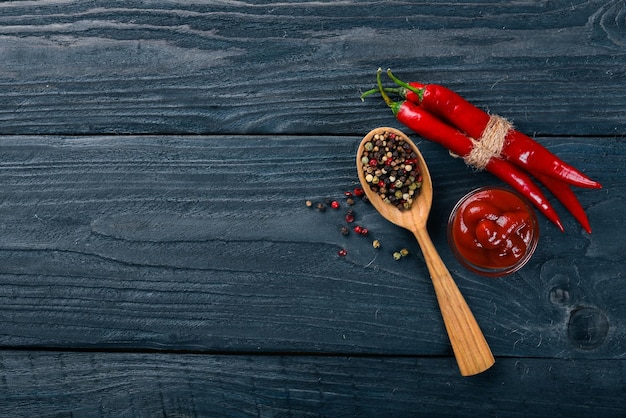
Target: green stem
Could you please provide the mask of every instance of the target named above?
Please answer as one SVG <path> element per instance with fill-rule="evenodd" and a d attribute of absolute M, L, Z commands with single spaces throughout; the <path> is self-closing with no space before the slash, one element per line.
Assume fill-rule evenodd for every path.
<path fill-rule="evenodd" d="M 423 96 L 424 90 L 423 88 L 418 88 L 414 87 L 403 81 L 399 79 L 392 74 L 391 69 L 387 69 L 387 74 L 392 81 L 393 81 L 400 86 L 417 94 L 421 102 Z"/>
<path fill-rule="evenodd" d="M 391 107 L 393 102 L 390 98 L 386 93 L 382 84 L 381 77 L 382 70 L 380 67 L 377 71 L 376 76 L 378 89 L 383 99 L 388 106 Z"/>
<path fill-rule="evenodd" d="M 379 88 L 373 88 L 363 93 L 360 97 L 363 102 L 365 98 L 366 97 L 370 95 L 375 94 L 380 92 Z M 404 90 L 401 88 L 384 88 L 385 92 L 392 93 L 397 95 L 402 96 L 402 92 Z"/>
<path fill-rule="evenodd" d="M 382 84 L 381 77 L 382 70 L 380 67 L 377 72 L 377 84 L 381 95 L 385 102 L 393 112 L 396 117 L 403 102 L 396 102 L 392 101 L 390 97 L 387 94 Z"/>

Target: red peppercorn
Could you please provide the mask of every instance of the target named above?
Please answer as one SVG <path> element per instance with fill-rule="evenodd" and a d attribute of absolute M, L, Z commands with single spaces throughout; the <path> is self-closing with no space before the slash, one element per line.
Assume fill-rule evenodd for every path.
<path fill-rule="evenodd" d="M 373 167 L 375 167 L 379 164 L 378 163 L 377 159 L 373 158 L 369 160 L 369 165 Z"/>
<path fill-rule="evenodd" d="M 332 201 L 331 203 L 331 207 L 334 209 L 338 209 L 340 207 L 340 203 L 337 201 Z"/>
<path fill-rule="evenodd" d="M 360 234 L 364 236 L 368 235 L 368 231 L 369 232 L 367 228 L 361 228 Z"/>
<path fill-rule="evenodd" d="M 354 222 L 355 218 L 353 214 L 349 213 L 345 215 L 345 220 L 347 223 L 351 223 Z"/>
<path fill-rule="evenodd" d="M 345 191 L 344 194 L 345 197 L 351 197 L 353 196 L 353 192 L 349 191 Z"/>
<path fill-rule="evenodd" d="M 355 196 L 360 197 L 364 195 L 364 190 L 362 188 L 358 187 L 359 188 L 355 188 L 353 192 Z"/>
<path fill-rule="evenodd" d="M 345 249 L 341 249 L 338 251 L 338 255 L 341 257 L 343 257 L 347 255 L 347 250 Z"/>
<path fill-rule="evenodd" d="M 357 225 L 354 228 L 355 233 L 360 234 L 362 233 L 363 228 L 361 226 Z"/>

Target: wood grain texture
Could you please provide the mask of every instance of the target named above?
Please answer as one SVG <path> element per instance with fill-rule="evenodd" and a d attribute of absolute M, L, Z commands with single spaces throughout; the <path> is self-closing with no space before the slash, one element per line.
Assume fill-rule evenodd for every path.
<path fill-rule="evenodd" d="M 459 376 L 451 359 L 282 356 L 216 356 L 185 354 L 39 352 L 30 353 L 7 351 L 0 353 L 1 382 L 0 417 L 51 416 L 92 416 L 113 417 L 156 416 L 192 417 L 215 416 L 260 417 L 273 416 L 357 416 L 361 417 L 468 416 L 554 417 L 583 416 L 621 417 L 626 411 L 623 401 L 625 360 L 606 360 L 502 359 L 486 373 L 469 379 Z"/>
<path fill-rule="evenodd" d="M 354 161 L 360 137 L 289 136 L 189 137 L 172 136 L 106 137 L 16 137 L 1 137 L 0 163 L 0 343 L 6 347 L 41 347 L 175 349 L 207 351 L 290 352 L 451 355 L 423 258 L 411 233 L 388 223 L 363 201 L 354 205 L 357 223 L 369 228 L 370 236 L 341 235 L 346 207 L 320 212 L 303 204 L 306 198 L 318 202 L 331 197 L 344 202 L 343 192 L 359 184 Z M 418 143 L 433 177 L 434 201 L 428 231 L 478 320 L 496 356 L 620 358 L 626 311 L 620 289 L 625 264 L 623 240 L 614 240 L 624 232 L 623 216 L 625 147 L 608 139 L 552 138 L 548 147 L 604 184 L 605 189 L 576 191 L 595 229 L 591 236 L 582 232 L 572 217 L 562 214 L 567 232 L 563 235 L 544 218 L 540 218 L 541 239 L 535 256 L 521 272 L 501 280 L 479 278 L 461 268 L 446 246 L 445 219 L 458 199 L 476 186 L 498 183 L 487 173 L 473 173 L 460 160 L 451 158 L 443 148 L 428 142 Z M 399 263 L 391 253 L 406 246 L 412 255 Z M 370 245 L 373 238 L 381 239 L 383 247 L 377 251 Z M 346 258 L 336 256 L 340 247 L 349 250 Z"/>
<path fill-rule="evenodd" d="M 623 416 L 625 309 L 623 275 L 626 270 L 625 167 L 626 5 L 618 0 L 555 0 L 418 2 L 392 1 L 120 1 L 0 1 L 0 416 L 449 416 Z M 526 268 L 505 279 L 483 279 L 463 270 L 447 249 L 445 223 L 452 207 L 469 189 L 498 182 L 487 173 L 474 173 L 439 147 L 413 136 L 429 164 L 435 191 L 428 231 L 486 336 L 498 362 L 478 377 L 462 378 L 456 368 L 424 261 L 412 234 L 386 222 L 365 202 L 355 203 L 356 222 L 370 229 L 370 236 L 341 235 L 346 207 L 320 212 L 303 204 L 338 197 L 358 184 L 353 157 L 362 135 L 378 126 L 400 127 L 382 102 L 374 97 L 362 103 L 357 96 L 374 85 L 377 67 L 391 67 L 400 78 L 445 84 L 489 112 L 498 113 L 604 185 L 603 190 L 576 190 L 594 230 L 590 236 L 556 203 L 567 231 L 562 234 L 542 217 L 539 248 Z M 395 262 L 391 253 L 406 246 L 410 256 Z M 370 243 L 376 237 L 384 244 L 378 251 Z"/>
<path fill-rule="evenodd" d="M 557 135 L 623 135 L 626 131 L 624 115 L 625 92 L 626 43 L 623 2 L 601 0 L 545 1 L 507 2 L 478 1 L 468 2 L 285 2 L 277 3 L 220 1 L 196 4 L 180 1 L 125 2 L 95 1 L 40 1 L 0 2 L 0 134 L 186 133 L 289 134 L 356 134 L 391 123 L 393 118 L 380 101 L 360 102 L 358 95 L 375 84 L 374 71 L 379 67 L 392 67 L 401 78 L 445 84 L 487 110 L 508 117 L 524 132 Z"/>

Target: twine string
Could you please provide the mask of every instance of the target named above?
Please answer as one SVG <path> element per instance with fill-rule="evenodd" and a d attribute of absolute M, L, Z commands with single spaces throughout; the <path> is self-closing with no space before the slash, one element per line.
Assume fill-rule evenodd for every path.
<path fill-rule="evenodd" d="M 513 129 L 513 125 L 506 119 L 497 115 L 491 115 L 488 123 L 479 139 L 470 138 L 473 145 L 472 149 L 469 154 L 463 157 L 464 161 L 469 165 L 474 167 L 478 170 L 484 170 L 491 159 L 492 158 L 502 158 L 501 155 L 508 132 Z"/>

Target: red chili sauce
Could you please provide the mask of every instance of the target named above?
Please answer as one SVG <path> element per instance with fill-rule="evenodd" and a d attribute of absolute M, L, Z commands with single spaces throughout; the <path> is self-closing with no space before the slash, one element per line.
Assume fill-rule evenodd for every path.
<path fill-rule="evenodd" d="M 532 210 L 518 195 L 503 189 L 491 188 L 480 190 L 463 201 L 457 209 L 456 214 L 451 221 L 451 237 L 454 245 L 459 254 L 469 263 L 481 269 L 488 270 L 503 270 L 515 265 L 524 259 L 529 249 L 533 250 L 536 243 L 536 224 Z"/>

